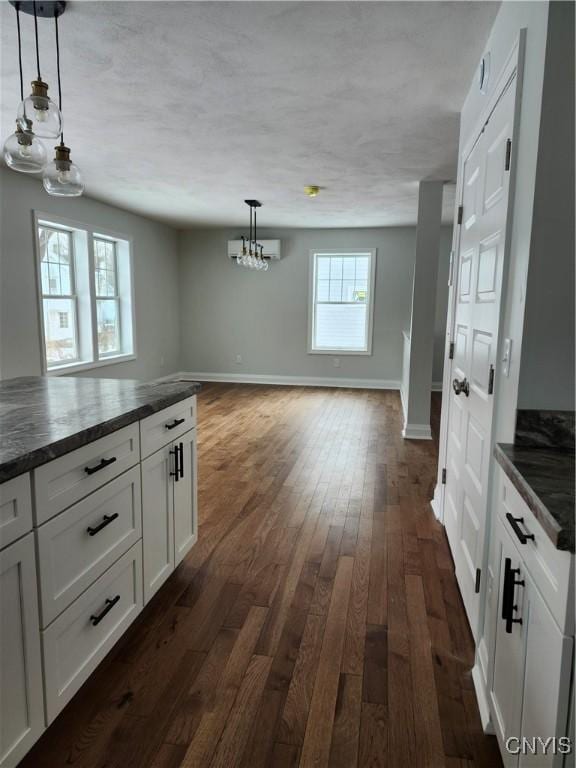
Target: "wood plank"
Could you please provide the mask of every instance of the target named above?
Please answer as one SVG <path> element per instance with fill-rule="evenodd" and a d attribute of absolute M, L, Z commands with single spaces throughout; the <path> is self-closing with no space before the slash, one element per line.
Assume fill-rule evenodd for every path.
<path fill-rule="evenodd" d="M 360 736 L 358 766 L 362 768 L 383 768 L 389 765 L 387 756 L 388 752 L 388 740 L 387 736 L 388 718 L 387 706 L 383 704 L 375 704 L 363 702 L 361 713 Z M 407 767 L 413 765 L 407 762 L 397 762 Z M 403 759 L 401 755 L 396 756 L 400 761 Z"/>
<path fill-rule="evenodd" d="M 327 765 L 329 760 L 330 747 L 337 696 L 341 662 L 342 658 L 354 558 L 342 557 L 338 563 L 332 599 L 327 619 L 320 658 L 300 761 L 301 767 Z"/>
<path fill-rule="evenodd" d="M 358 757 L 362 699 L 362 676 L 340 674 L 340 677 L 330 752 L 329 765 L 333 768 L 354 768 L 358 763 Z"/>
<path fill-rule="evenodd" d="M 410 659 L 412 674 L 412 693 L 413 699 L 417 761 L 424 768 L 444 768 L 445 762 L 437 694 L 430 652 L 431 645 L 427 627 L 424 591 L 421 576 L 406 575 L 406 584 L 407 609 L 410 631 Z"/>

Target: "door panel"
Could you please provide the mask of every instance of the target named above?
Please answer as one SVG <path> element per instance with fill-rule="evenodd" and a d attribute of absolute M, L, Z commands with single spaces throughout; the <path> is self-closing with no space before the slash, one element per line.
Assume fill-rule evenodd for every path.
<path fill-rule="evenodd" d="M 174 483 L 174 553 L 175 565 L 178 565 L 197 540 L 198 529 L 197 524 L 197 499 L 196 454 L 197 450 L 196 435 L 195 429 L 186 433 L 178 442 L 180 453 L 181 468 L 179 480 Z"/>
<path fill-rule="evenodd" d="M 142 477 L 142 507 L 144 600 L 145 604 L 165 581 L 174 569 L 174 539 L 173 508 L 174 500 L 172 475 L 174 461 L 171 446 L 167 445 L 143 461 L 141 465 Z"/>
<path fill-rule="evenodd" d="M 476 571 L 483 563 L 490 455 L 492 448 L 492 424 L 493 398 L 489 391 L 491 371 L 496 365 L 497 346 L 509 185 L 509 174 L 506 168 L 507 142 L 511 139 L 517 81 L 513 79 L 493 111 L 463 165 L 462 205 L 463 213 L 458 256 L 458 293 L 455 311 L 453 338 L 455 346 L 451 378 L 468 381 L 469 395 L 464 387 L 459 395 L 450 390 L 446 465 L 447 471 L 445 499 L 447 507 L 446 526 L 461 591 L 473 634 L 478 633 L 479 595 L 475 591 Z"/>

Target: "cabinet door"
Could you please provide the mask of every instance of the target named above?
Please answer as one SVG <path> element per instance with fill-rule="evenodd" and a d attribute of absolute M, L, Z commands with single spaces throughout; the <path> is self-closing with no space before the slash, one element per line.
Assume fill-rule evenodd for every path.
<path fill-rule="evenodd" d="M 197 540 L 197 451 L 196 430 L 194 429 L 184 434 L 174 445 L 179 452 L 179 478 L 174 484 L 174 531 L 175 565 L 178 565 Z"/>
<path fill-rule="evenodd" d="M 508 768 L 518 765 L 518 756 L 509 753 L 506 749 L 506 740 L 510 737 L 519 737 L 521 724 L 526 632 L 525 613 L 525 590 L 523 586 L 514 582 L 523 582 L 525 577 L 522 563 L 514 545 L 497 519 L 496 546 L 500 556 L 500 575 L 493 678 L 491 700 L 495 731 L 498 738 L 504 764 Z M 504 615 L 510 615 L 516 622 L 511 624 L 505 620 Z"/>
<path fill-rule="evenodd" d="M 4 768 L 14 768 L 37 739 L 44 728 L 43 692 L 35 558 L 33 534 L 29 534 L 0 553 L 0 765 Z"/>
<path fill-rule="evenodd" d="M 142 514 L 144 594 L 145 605 L 174 569 L 174 534 L 173 513 L 174 503 L 173 484 L 174 458 L 173 449 L 169 444 L 142 462 L 141 466 L 142 478 Z"/>
<path fill-rule="evenodd" d="M 545 740 L 549 737 L 566 736 L 568 725 L 568 709 L 573 643 L 573 638 L 564 636 L 555 622 L 541 595 L 531 580 L 527 578 L 526 597 L 527 644 L 521 733 L 531 744 L 535 738 L 534 753 L 529 750 L 519 756 L 520 768 L 558 768 L 563 765 L 564 756 L 538 741 L 538 737 Z"/>

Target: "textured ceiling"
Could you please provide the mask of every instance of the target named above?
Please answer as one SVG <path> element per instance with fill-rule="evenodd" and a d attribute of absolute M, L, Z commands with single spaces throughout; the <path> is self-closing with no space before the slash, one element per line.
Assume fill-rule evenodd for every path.
<path fill-rule="evenodd" d="M 265 226 L 342 227 L 414 224 L 419 179 L 455 179 L 459 111 L 499 4 L 492 2 L 356 2 L 71 2 L 60 23 L 66 140 L 86 179 L 86 194 L 181 227 L 245 223 L 245 197 L 263 201 L 260 221 Z M 1 137 L 11 134 L 18 100 L 15 15 L 7 2 L 1 2 Z M 53 23 L 40 20 L 42 71 L 55 98 Z M 25 15 L 22 22 L 25 47 L 25 81 L 33 79 L 33 19 Z M 318 198 L 307 199 L 302 190 L 307 183 L 326 187 Z M 454 187 L 445 188 L 445 219 L 451 219 Z"/>

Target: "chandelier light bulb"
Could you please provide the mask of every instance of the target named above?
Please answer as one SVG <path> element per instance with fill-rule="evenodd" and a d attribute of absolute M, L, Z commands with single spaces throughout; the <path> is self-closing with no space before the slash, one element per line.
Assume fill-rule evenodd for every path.
<path fill-rule="evenodd" d="M 19 104 L 17 115 L 17 121 L 23 131 L 30 122 L 30 128 L 37 137 L 44 138 L 58 138 L 62 132 L 62 116 L 57 106 L 48 96 L 48 85 L 40 79 L 32 81 L 32 93 Z"/>
<path fill-rule="evenodd" d="M 70 160 L 70 149 L 62 144 L 55 148 L 55 158 L 47 167 L 44 173 L 43 180 L 44 187 L 49 194 L 54 196 L 75 197 L 82 195 L 84 188 L 83 181 L 79 170 L 75 164 Z"/>
<path fill-rule="evenodd" d="M 18 124 L 16 130 L 5 142 L 3 155 L 7 166 L 16 171 L 24 173 L 39 173 L 45 168 L 47 160 L 47 154 L 44 146 L 29 129 L 23 130 Z"/>

